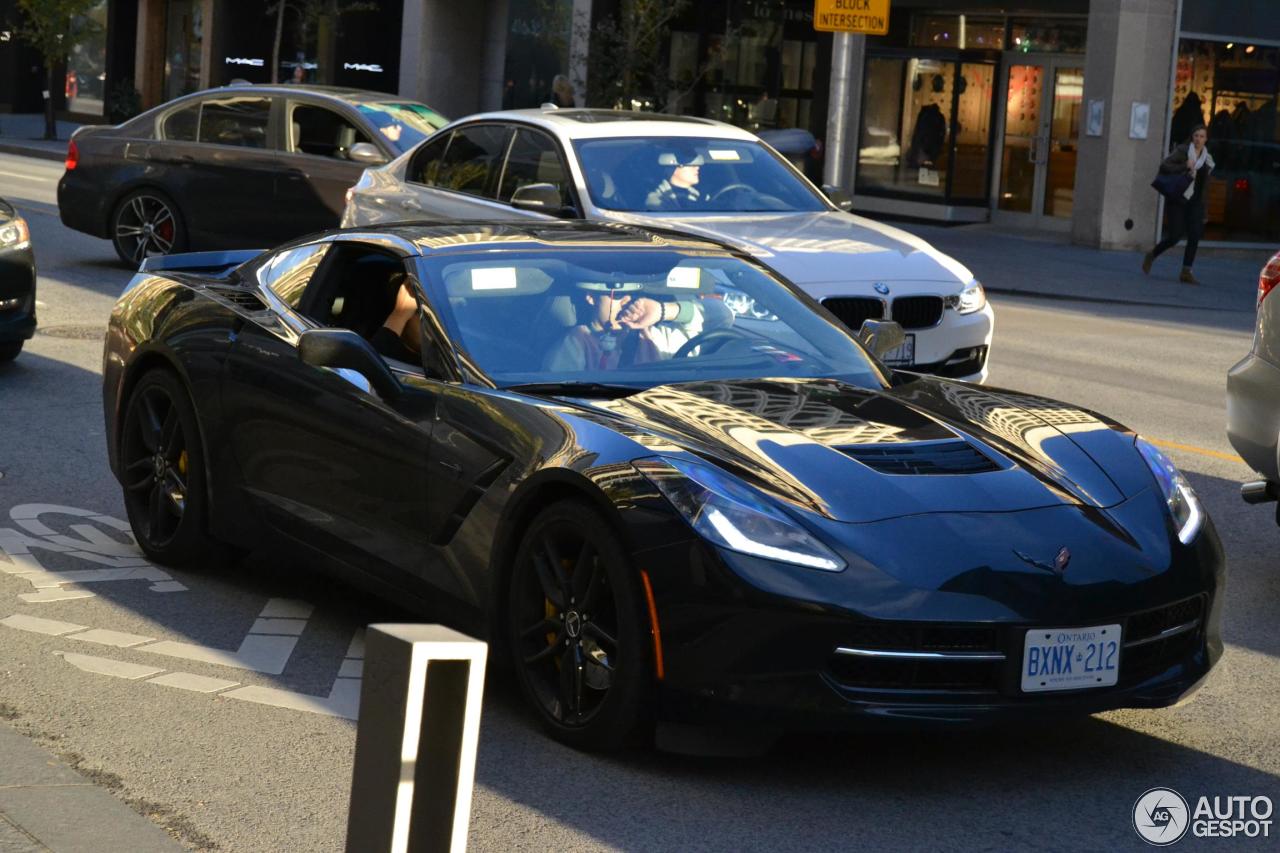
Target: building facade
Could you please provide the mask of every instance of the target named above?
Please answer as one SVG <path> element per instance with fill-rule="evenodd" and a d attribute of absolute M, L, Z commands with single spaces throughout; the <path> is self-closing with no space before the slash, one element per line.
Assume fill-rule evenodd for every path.
<path fill-rule="evenodd" d="M 1076 242 L 1108 248 L 1149 245 L 1160 222 L 1158 198 L 1149 186 L 1161 156 L 1196 124 L 1207 124 L 1217 168 L 1209 185 L 1207 241 L 1265 245 L 1280 244 L 1280 14 L 1269 0 L 893 0 L 887 36 L 858 38 L 844 68 L 833 68 L 833 37 L 813 30 L 813 0 L 689 0 L 659 5 L 659 19 L 637 22 L 664 34 L 661 45 L 644 44 L 622 25 L 628 0 L 127 0 L 99 0 L 87 16 L 93 35 L 76 45 L 57 78 L 67 83 L 53 95 L 59 110 L 78 120 L 117 120 L 137 92 L 136 108 L 235 80 L 289 80 L 381 90 L 423 100 L 446 115 L 555 102 L 654 109 L 712 117 L 755 130 L 799 127 L 825 142 L 832 116 L 846 116 L 843 148 L 822 153 L 849 166 L 840 173 L 860 212 L 948 221 L 989 221 L 1011 227 L 1069 232 Z M 44 84 L 39 59 L 15 37 L 15 0 L 0 0 L 0 111 L 38 111 Z M 846 103 L 831 103 L 833 73 L 854 82 Z"/>

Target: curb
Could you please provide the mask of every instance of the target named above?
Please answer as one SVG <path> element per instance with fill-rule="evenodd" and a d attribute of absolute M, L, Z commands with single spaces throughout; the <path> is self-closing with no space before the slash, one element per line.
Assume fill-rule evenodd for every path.
<path fill-rule="evenodd" d="M 9 154 L 53 161 L 64 161 L 66 157 L 65 152 L 60 152 L 37 147 L 10 143 L 0 142 L 0 153 Z"/>

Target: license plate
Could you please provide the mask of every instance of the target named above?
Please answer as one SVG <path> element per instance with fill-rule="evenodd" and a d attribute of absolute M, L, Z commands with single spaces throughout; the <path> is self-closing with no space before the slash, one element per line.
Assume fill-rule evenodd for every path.
<path fill-rule="evenodd" d="M 882 355 L 881 360 L 887 365 L 897 367 L 914 365 L 915 334 L 907 334 L 902 344 Z"/>
<path fill-rule="evenodd" d="M 1120 654 L 1121 626 L 1114 624 L 1080 628 L 1046 628 L 1029 630 L 1025 636 L 1021 683 L 1022 692 L 1056 691 L 1111 686 L 1117 684 Z"/>

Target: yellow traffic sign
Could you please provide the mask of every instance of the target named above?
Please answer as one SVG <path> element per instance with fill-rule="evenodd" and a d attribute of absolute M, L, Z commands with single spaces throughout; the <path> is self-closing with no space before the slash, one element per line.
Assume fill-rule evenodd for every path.
<path fill-rule="evenodd" d="M 884 35 L 888 33 L 890 0 L 815 0 L 814 23 L 815 29 L 821 31 L 862 33 L 872 35 Z"/>

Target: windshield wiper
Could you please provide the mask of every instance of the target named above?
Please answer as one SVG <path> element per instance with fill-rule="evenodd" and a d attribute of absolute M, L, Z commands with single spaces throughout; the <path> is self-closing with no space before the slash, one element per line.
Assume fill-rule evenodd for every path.
<path fill-rule="evenodd" d="M 641 392 L 644 388 L 628 385 L 578 381 L 525 383 L 505 386 L 498 390 L 537 395 L 542 394 L 562 396 L 595 397 L 611 399 L 625 397 Z"/>

